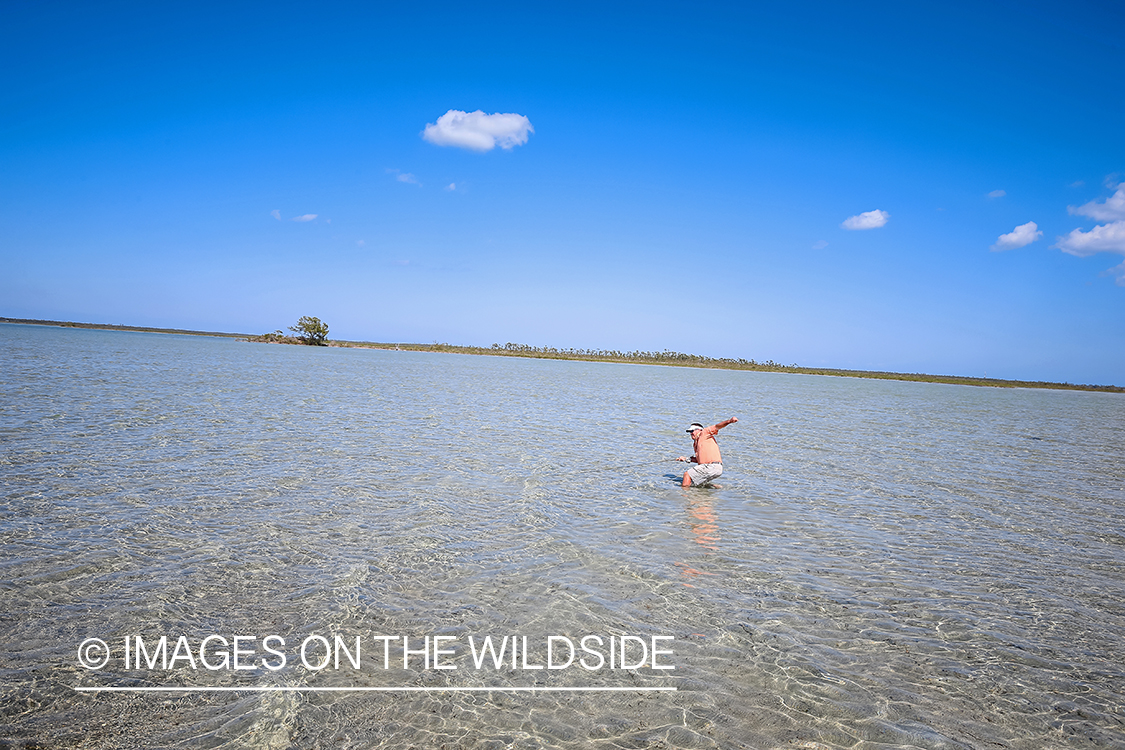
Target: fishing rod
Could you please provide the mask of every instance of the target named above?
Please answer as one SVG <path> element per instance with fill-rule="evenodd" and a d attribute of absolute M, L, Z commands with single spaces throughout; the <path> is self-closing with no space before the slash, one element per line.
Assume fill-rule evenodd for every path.
<path fill-rule="evenodd" d="M 619 466 L 618 468 L 631 468 L 641 466 L 653 465 L 659 463 L 664 463 L 670 461 L 675 461 L 679 459 L 672 457 L 666 457 L 653 461 L 649 461 Z"/>
<path fill-rule="evenodd" d="M 633 468 L 642 466 L 646 466 L 678 460 L 676 457 L 667 457 L 656 460 L 642 462 L 625 465 L 615 466 L 615 469 L 620 469 Z M 563 476 L 578 473 L 585 473 L 590 470 L 586 468 L 576 468 L 574 469 L 566 469 L 559 471 L 548 471 L 544 473 L 556 476 Z"/>

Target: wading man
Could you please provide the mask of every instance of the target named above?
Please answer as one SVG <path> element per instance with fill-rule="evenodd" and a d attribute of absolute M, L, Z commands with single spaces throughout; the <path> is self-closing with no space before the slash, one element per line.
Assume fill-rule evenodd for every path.
<path fill-rule="evenodd" d="M 722 458 L 715 437 L 719 430 L 739 420 L 733 417 L 729 419 L 706 428 L 699 423 L 693 423 L 686 431 L 691 435 L 694 445 L 694 455 L 689 458 L 682 456 L 678 457 L 677 461 L 688 461 L 698 464 L 685 471 L 682 482 L 683 487 L 706 484 L 722 475 Z"/>

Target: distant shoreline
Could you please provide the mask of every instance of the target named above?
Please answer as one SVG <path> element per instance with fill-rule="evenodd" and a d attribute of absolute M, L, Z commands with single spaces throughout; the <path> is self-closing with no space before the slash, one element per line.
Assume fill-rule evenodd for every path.
<path fill-rule="evenodd" d="M 182 329 L 173 329 L 137 326 L 118 324 L 98 324 L 34 319 L 21 319 L 0 317 L 0 323 L 8 323 L 103 330 L 112 330 L 208 336 L 234 338 L 247 338 L 249 334 L 201 331 Z"/>
<path fill-rule="evenodd" d="M 494 345 L 490 347 L 460 346 L 443 343 L 423 344 L 360 342 L 329 340 L 326 346 L 388 350 L 437 352 L 529 358 L 692 367 L 845 377 L 1007 388 L 1027 388 L 1125 393 L 1125 387 L 1110 385 L 1097 385 L 994 379 L 987 378 L 837 369 L 782 365 L 769 361 L 763 364 L 752 360 L 717 358 L 671 352 L 619 352 L 573 349 L 561 350 L 548 347 L 535 347 L 519 344 Z M 253 342 L 262 342 L 261 337 L 253 334 L 202 331 L 110 324 L 101 324 L 0 317 L 0 323 L 8 323 L 90 329 L 144 332 L 233 338 Z M 272 343 L 298 343 L 292 340 Z"/>

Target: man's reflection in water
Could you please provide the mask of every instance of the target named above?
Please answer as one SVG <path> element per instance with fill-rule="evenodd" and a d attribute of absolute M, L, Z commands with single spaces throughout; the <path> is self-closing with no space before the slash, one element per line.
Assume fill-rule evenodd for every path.
<path fill-rule="evenodd" d="M 703 498 L 691 500 L 688 505 L 689 524 L 695 541 L 702 546 L 711 551 L 717 551 L 720 539 L 717 515 L 709 499 Z"/>
<path fill-rule="evenodd" d="M 709 554 L 718 550 L 718 546 L 721 540 L 719 529 L 718 517 L 709 498 L 700 496 L 698 491 L 692 493 L 683 493 L 688 497 L 687 510 L 689 527 L 694 541 L 706 550 L 705 554 Z M 691 581 L 701 576 L 715 575 L 681 562 L 676 562 L 682 574 Z M 684 580 L 684 585 L 694 587 L 693 583 Z"/>

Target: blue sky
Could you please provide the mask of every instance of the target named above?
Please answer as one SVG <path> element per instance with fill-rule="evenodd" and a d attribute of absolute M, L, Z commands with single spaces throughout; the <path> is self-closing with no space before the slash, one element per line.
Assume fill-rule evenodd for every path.
<path fill-rule="evenodd" d="M 545 11 L 523 4 L 325 4 L 14 3 L 0 28 L 0 60 L 9 74 L 0 98 L 0 315 L 244 332 L 270 332 L 313 314 L 328 322 L 334 339 L 672 350 L 809 365 L 1125 385 L 1125 222 L 1125 83 L 1125 10 L 1120 3 L 576 4 Z M 513 117 L 481 120 L 442 143 L 422 137 L 449 111 Z M 516 139 L 484 151 L 456 143 L 491 126 Z"/>

